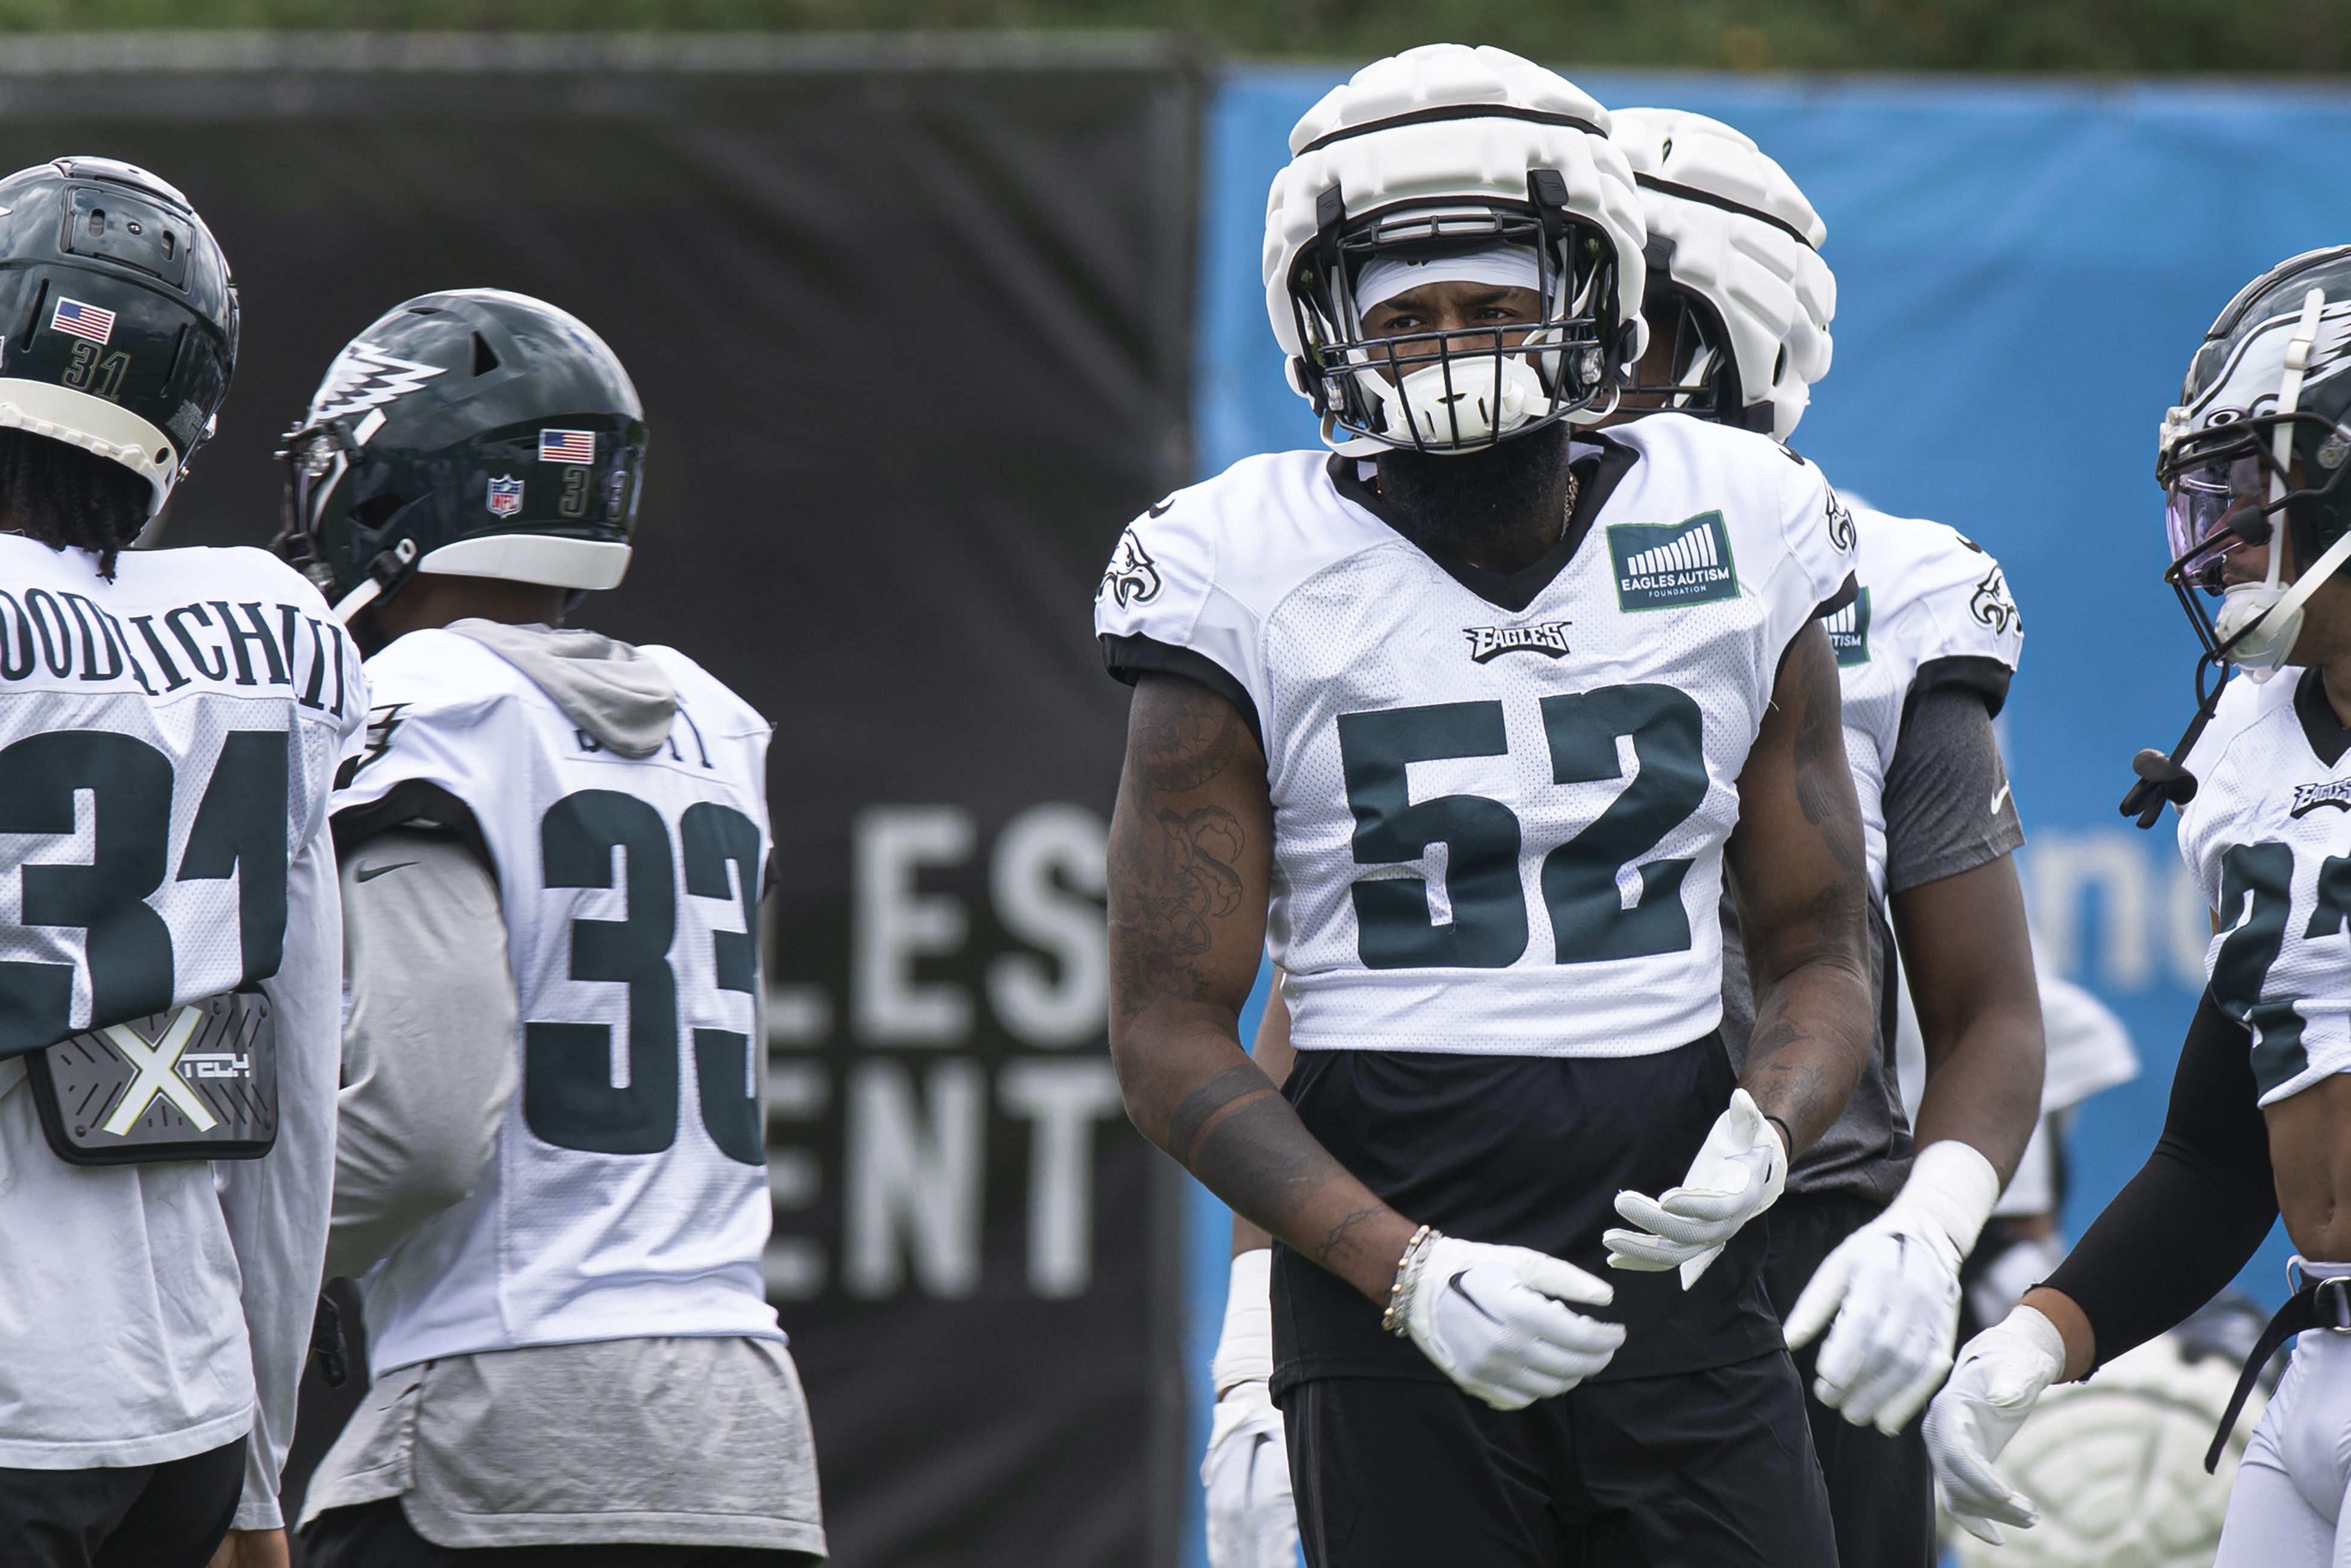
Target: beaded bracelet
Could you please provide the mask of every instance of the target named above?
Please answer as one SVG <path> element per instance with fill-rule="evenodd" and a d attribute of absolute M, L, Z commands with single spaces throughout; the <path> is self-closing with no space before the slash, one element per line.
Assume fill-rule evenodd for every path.
<path fill-rule="evenodd" d="M 1400 1257 L 1387 1307 L 1380 1322 L 1383 1329 L 1399 1337 L 1406 1337 L 1409 1331 L 1405 1320 L 1405 1308 L 1416 1281 L 1426 1249 L 1442 1235 L 1427 1224 L 1423 1224 L 1412 1235 Z"/>

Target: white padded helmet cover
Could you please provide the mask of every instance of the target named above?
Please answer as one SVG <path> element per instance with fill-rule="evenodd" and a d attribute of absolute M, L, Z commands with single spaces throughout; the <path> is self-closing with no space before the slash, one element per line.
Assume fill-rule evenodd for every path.
<path fill-rule="evenodd" d="M 1594 99 L 1555 73 L 1499 48 L 1434 43 L 1368 65 L 1303 115 L 1290 134 L 1292 160 L 1276 177 L 1270 191 L 1262 262 L 1270 319 L 1286 356 L 1303 353 L 1288 285 L 1300 251 L 1317 237 L 1317 198 L 1335 183 L 1351 219 L 1400 203 L 1458 198 L 1527 203 L 1529 170 L 1556 168 L 1568 186 L 1567 211 L 1600 227 L 1617 250 L 1617 318 L 1637 323 L 1646 236 L 1639 200 L 1625 157 L 1607 140 L 1609 115 Z M 1425 110 L 1489 104 L 1568 117 L 1592 128 L 1496 116 L 1423 120 L 1347 137 L 1313 152 L 1300 152 L 1335 131 Z"/>
<path fill-rule="evenodd" d="M 91 394 L 46 382 L 8 378 L 0 380 L 0 427 L 17 429 L 86 450 L 121 465 L 140 476 L 149 486 L 148 517 L 158 514 L 180 477 L 183 467 L 175 441 L 146 420 L 120 405 Z"/>
<path fill-rule="evenodd" d="M 1817 251 L 1827 236 L 1825 225 L 1786 172 L 1743 134 L 1720 121 L 1687 111 L 1636 108 L 1614 111 L 1611 133 L 1639 181 L 1647 234 L 1672 241 L 1670 279 L 1709 300 L 1725 324 L 1748 406 L 1767 401 L 1773 406 L 1772 434 L 1783 442 L 1792 434 L 1809 402 L 1809 387 L 1830 369 L 1835 297 L 1834 277 Z M 1659 186 L 1677 186 L 1766 214 L 1777 224 Z"/>

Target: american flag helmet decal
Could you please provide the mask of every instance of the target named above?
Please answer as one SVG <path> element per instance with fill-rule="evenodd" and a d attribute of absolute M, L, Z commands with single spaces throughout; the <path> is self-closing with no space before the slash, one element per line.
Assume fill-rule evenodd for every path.
<path fill-rule="evenodd" d="M 539 434 L 538 460 L 547 463 L 584 465 L 592 465 L 595 460 L 595 434 L 591 431 L 542 429 Z"/>
<path fill-rule="evenodd" d="M 116 319 L 114 312 L 97 306 L 61 297 L 55 306 L 49 324 L 53 329 L 77 336 L 102 345 L 110 342 Z"/>

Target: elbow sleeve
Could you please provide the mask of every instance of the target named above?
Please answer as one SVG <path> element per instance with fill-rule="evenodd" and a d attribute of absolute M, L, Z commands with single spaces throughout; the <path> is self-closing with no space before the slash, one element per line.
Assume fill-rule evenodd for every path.
<path fill-rule="evenodd" d="M 2227 1286 L 2262 1242 L 2278 1213 L 2265 1127 L 2252 1071 L 2249 1032 L 2223 1013 L 2207 993 L 2183 1043 L 2162 1137 L 2146 1165 L 2099 1217 L 2046 1283 L 2079 1304 L 2094 1329 L 2099 1366 L 2176 1326 Z"/>

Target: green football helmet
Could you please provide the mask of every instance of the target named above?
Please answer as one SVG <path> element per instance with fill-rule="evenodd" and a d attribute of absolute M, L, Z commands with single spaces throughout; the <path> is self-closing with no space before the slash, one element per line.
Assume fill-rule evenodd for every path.
<path fill-rule="evenodd" d="M 149 516 L 160 510 L 213 425 L 228 387 L 237 350 L 239 306 L 226 261 L 205 224 L 178 190 L 144 170 L 107 159 L 72 155 L 26 168 L 0 183 L 0 424 L 82 448 L 131 468 L 150 486 Z"/>
<path fill-rule="evenodd" d="M 589 327 L 558 308 L 517 293 L 481 288 L 429 293 L 393 308 L 346 347 L 329 369 L 301 424 L 286 435 L 286 516 L 274 548 L 321 587 L 342 621 L 400 591 L 420 573 L 501 579 L 589 592 L 618 586 L 627 569 L 647 436 L 639 397 L 619 359 Z"/>
<path fill-rule="evenodd" d="M 2195 668 L 2197 712 L 2170 755 L 2146 748 L 2133 761 L 2137 779 L 2121 806 L 2142 828 L 2152 827 L 2166 802 L 2185 806 L 2199 788 L 2184 763 L 2212 716 L 2233 669 L 2263 681 L 2285 664 L 2302 631 L 2304 602 L 2331 577 L 2351 570 L 2351 246 L 2338 246 L 2290 257 L 2246 285 L 2215 319 L 2190 361 L 2178 404 L 2168 410 L 2158 435 L 2157 479 L 2164 486 L 2169 565 L 2165 575 L 2194 628 L 2202 650 Z M 2280 533 L 2290 541 L 2298 576 L 2284 578 L 2285 549 L 2269 549 L 2262 577 L 2229 582 L 2225 561 L 2241 549 L 2270 546 Z"/>

